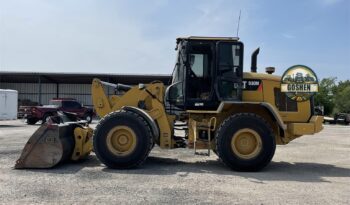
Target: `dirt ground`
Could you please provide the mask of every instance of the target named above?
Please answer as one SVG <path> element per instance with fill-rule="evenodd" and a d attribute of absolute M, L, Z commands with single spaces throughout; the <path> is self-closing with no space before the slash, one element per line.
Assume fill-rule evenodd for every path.
<path fill-rule="evenodd" d="M 292 142 L 285 146 L 278 146 L 274 158 L 270 165 L 261 172 L 255 173 L 243 173 L 231 171 L 219 161 L 215 154 L 209 157 L 193 155 L 193 150 L 182 149 L 164 150 L 155 147 L 143 166 L 137 169 L 129 170 L 110 170 L 100 163 L 93 153 L 86 161 L 78 163 L 70 163 L 51 169 L 14 170 L 13 166 L 27 140 L 39 125 L 30 126 L 21 121 L 16 121 L 0 121 L 0 204 L 45 204 L 49 203 L 60 204 L 191 204 L 350 204 L 350 126 L 326 125 L 322 132 L 313 136 L 305 136 Z"/>

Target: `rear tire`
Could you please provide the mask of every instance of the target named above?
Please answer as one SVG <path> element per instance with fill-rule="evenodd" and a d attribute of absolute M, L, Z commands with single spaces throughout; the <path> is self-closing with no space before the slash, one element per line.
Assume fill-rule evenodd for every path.
<path fill-rule="evenodd" d="M 124 110 L 113 112 L 104 117 L 98 124 L 94 132 L 93 140 L 94 150 L 99 160 L 110 168 L 123 169 L 133 168 L 138 166 L 143 163 L 148 156 L 152 148 L 153 142 L 153 138 L 151 130 L 146 121 L 138 114 Z"/>
<path fill-rule="evenodd" d="M 26 122 L 28 125 L 33 125 L 37 123 L 38 121 L 38 119 L 34 118 L 28 118 L 27 117 Z"/>
<path fill-rule="evenodd" d="M 240 113 L 231 116 L 224 121 L 219 128 L 216 137 L 217 142 L 216 147 L 219 158 L 228 166 L 234 170 L 239 171 L 258 171 L 264 168 L 271 161 L 274 154 L 276 146 L 274 134 L 268 123 L 258 115 L 250 113 Z"/>
<path fill-rule="evenodd" d="M 350 114 L 345 114 L 345 125 L 349 125 L 350 123 Z"/>

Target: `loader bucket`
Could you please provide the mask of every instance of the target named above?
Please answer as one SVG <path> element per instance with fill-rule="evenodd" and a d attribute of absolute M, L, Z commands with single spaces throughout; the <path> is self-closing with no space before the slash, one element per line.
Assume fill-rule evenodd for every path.
<path fill-rule="evenodd" d="M 63 162 L 69 160 L 71 156 L 74 149 L 75 144 L 74 137 L 74 131 L 75 127 L 80 126 L 75 122 L 69 122 L 71 123 L 56 124 L 46 123 L 40 126 L 30 138 L 26 144 L 22 152 L 20 158 L 16 162 L 15 169 L 30 168 L 49 168 L 53 167 L 58 164 Z"/>

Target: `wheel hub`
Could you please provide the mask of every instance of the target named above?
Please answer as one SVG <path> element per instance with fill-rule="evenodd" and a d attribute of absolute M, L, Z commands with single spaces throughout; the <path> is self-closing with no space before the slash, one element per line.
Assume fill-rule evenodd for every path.
<path fill-rule="evenodd" d="M 129 154 L 133 152 L 136 146 L 136 135 L 134 131 L 130 128 L 126 126 L 117 126 L 110 130 L 110 131 L 107 136 L 107 147 L 109 151 L 118 156 L 124 156 Z"/>
<path fill-rule="evenodd" d="M 247 128 L 239 130 L 233 135 L 233 136 L 231 140 L 231 148 L 234 153 L 235 154 L 239 157 L 243 159 L 251 159 L 257 156 L 260 152 L 262 148 L 262 141 L 260 135 L 255 131 L 251 129 Z"/>
<path fill-rule="evenodd" d="M 118 143 L 122 145 L 124 145 L 128 143 L 128 139 L 127 136 L 123 135 L 121 135 L 118 139 Z"/>

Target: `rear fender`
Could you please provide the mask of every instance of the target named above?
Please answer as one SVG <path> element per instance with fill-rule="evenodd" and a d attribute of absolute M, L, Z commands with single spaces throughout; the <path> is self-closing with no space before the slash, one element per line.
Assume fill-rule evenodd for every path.
<path fill-rule="evenodd" d="M 211 111 L 205 110 L 187 110 L 188 113 L 207 114 L 215 114 L 213 115 L 219 114 L 226 110 L 231 109 L 229 108 L 236 105 L 239 106 L 243 105 L 254 106 L 259 106 L 266 110 L 269 115 L 270 115 L 271 119 L 275 120 L 280 128 L 283 130 L 287 130 L 287 126 L 284 123 L 278 111 L 275 107 L 270 104 L 266 102 L 258 102 L 242 101 L 230 102 L 225 101 L 221 102 L 217 109 L 218 110 L 209 110 Z M 236 111 L 233 113 L 237 113 L 237 109 Z"/>
<path fill-rule="evenodd" d="M 215 111 L 208 111 L 210 112 L 204 111 L 204 113 L 210 113 L 217 114 L 221 113 L 224 109 L 233 105 L 244 105 L 259 106 L 263 108 L 269 113 L 271 118 L 276 121 L 278 125 L 282 130 L 286 130 L 287 128 L 287 127 L 284 123 L 278 111 L 275 107 L 270 104 L 266 102 L 249 102 L 240 101 L 236 102 L 221 102 L 217 110 Z M 203 111 L 196 112 L 195 110 L 194 113 L 200 113 Z M 189 111 L 190 113 L 194 111 Z"/>
<path fill-rule="evenodd" d="M 268 103 L 263 102 L 259 104 L 266 109 L 267 109 L 268 113 L 272 115 L 270 116 L 273 117 L 274 121 L 275 119 L 281 129 L 284 130 L 288 129 L 287 128 L 279 114 L 279 113 L 276 109 L 276 108 L 272 106 L 272 105 Z"/>

